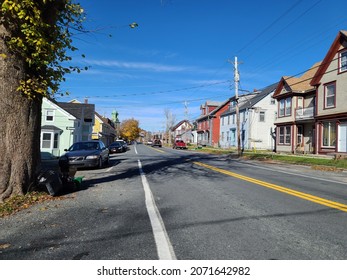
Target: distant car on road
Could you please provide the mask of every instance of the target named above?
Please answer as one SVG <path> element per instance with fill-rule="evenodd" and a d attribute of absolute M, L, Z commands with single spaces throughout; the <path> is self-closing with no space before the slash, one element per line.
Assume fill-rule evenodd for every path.
<path fill-rule="evenodd" d="M 72 145 L 69 149 L 65 149 L 66 153 L 59 158 L 59 165 L 62 169 L 62 166 L 66 168 L 88 168 L 86 167 L 101 168 L 104 164 L 108 164 L 109 160 L 109 150 L 102 141 L 97 140 L 95 141 L 87 141 L 77 142 Z"/>
<path fill-rule="evenodd" d="M 182 140 L 175 140 L 173 147 L 173 149 L 187 149 L 187 147 L 186 143 Z"/>
<path fill-rule="evenodd" d="M 119 153 L 124 152 L 124 148 L 122 144 L 119 142 L 114 142 L 110 144 L 108 150 L 109 148 L 110 154 L 116 153 Z"/>
<path fill-rule="evenodd" d="M 152 145 L 153 143 L 153 141 L 152 140 L 148 140 L 146 144 L 148 145 Z"/>
<path fill-rule="evenodd" d="M 154 139 L 151 145 L 153 148 L 155 146 L 162 147 L 162 143 L 160 139 Z"/>

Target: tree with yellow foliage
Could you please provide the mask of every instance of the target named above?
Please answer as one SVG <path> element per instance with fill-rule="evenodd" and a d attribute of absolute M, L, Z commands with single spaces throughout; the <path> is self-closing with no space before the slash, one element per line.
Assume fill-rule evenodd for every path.
<path fill-rule="evenodd" d="M 124 139 L 129 140 L 127 141 L 132 141 L 136 140 L 139 136 L 141 130 L 139 127 L 139 121 L 134 119 L 135 118 L 130 118 L 132 119 L 129 119 L 122 121 L 120 128 L 120 136 Z"/>

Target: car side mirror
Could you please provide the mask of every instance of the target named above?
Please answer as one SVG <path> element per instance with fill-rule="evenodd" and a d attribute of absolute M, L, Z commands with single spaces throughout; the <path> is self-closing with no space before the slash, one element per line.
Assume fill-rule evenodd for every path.
<path fill-rule="evenodd" d="M 64 149 L 64 151 L 68 151 L 68 149 Z"/>

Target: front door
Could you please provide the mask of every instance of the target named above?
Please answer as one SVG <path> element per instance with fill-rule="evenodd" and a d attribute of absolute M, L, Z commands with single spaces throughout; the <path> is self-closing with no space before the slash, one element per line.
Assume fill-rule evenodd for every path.
<path fill-rule="evenodd" d="M 338 130 L 338 152 L 347 152 L 347 122 L 343 122 L 345 123 L 340 123 Z"/>

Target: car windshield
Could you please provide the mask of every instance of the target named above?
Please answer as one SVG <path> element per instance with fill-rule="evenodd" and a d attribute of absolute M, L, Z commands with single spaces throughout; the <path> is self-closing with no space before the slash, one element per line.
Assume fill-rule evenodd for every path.
<path fill-rule="evenodd" d="M 98 142 L 78 142 L 74 144 L 69 148 L 69 151 L 88 150 L 99 150 L 100 148 L 100 146 Z"/>
<path fill-rule="evenodd" d="M 118 147 L 122 145 L 118 142 L 114 142 L 116 143 L 113 143 L 109 146 L 114 147 Z"/>

